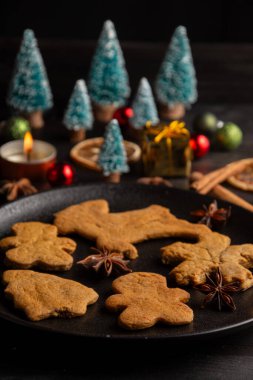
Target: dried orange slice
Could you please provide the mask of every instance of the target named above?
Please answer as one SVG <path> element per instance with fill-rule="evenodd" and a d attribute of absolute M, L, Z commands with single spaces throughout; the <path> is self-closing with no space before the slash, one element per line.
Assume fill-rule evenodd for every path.
<path fill-rule="evenodd" d="M 235 175 L 228 178 L 227 181 L 229 184 L 233 186 L 242 190 L 249 191 L 253 191 L 253 160 L 252 163 L 247 166 L 243 171 Z"/>
<path fill-rule="evenodd" d="M 102 136 L 97 138 L 93 138 L 84 140 L 73 147 L 70 152 L 70 158 L 78 164 L 89 169 L 97 171 L 101 171 L 101 169 L 97 163 L 101 145 L 103 144 L 103 140 Z M 135 162 L 139 160 L 141 156 L 141 148 L 136 144 L 132 142 L 124 140 L 124 143 L 126 151 L 128 162 Z"/>

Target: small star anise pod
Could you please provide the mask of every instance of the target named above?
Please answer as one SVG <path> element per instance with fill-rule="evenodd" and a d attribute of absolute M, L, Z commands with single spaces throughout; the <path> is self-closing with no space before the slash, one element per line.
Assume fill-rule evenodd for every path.
<path fill-rule="evenodd" d="M 209 228 L 216 229 L 223 227 L 227 222 L 227 221 L 231 215 L 231 207 L 225 208 L 218 208 L 218 205 L 216 200 L 214 200 L 209 206 L 203 205 L 203 208 L 191 212 L 191 215 L 197 219 L 199 223 L 207 225 Z"/>
<path fill-rule="evenodd" d="M 106 276 L 110 276 L 112 272 L 119 274 L 123 272 L 128 273 L 133 271 L 126 265 L 129 263 L 129 260 L 124 260 L 124 255 L 119 252 L 112 252 L 104 248 L 101 250 L 92 247 L 92 249 L 98 253 L 96 254 L 90 255 L 76 263 L 82 265 L 88 269 L 93 268 L 96 272 L 103 271 Z"/>
<path fill-rule="evenodd" d="M 31 184 L 30 180 L 26 178 L 23 178 L 17 181 L 2 181 L 0 185 L 0 194 L 6 195 L 5 196 L 7 201 L 12 201 L 18 198 L 19 195 L 23 195 L 25 196 L 37 193 L 37 189 Z"/>
<path fill-rule="evenodd" d="M 200 291 L 207 294 L 204 300 L 203 306 L 209 303 L 216 303 L 220 312 L 224 305 L 233 311 L 237 309 L 232 298 L 229 294 L 241 291 L 241 283 L 238 281 L 232 283 L 224 284 L 223 286 L 223 276 L 219 267 L 217 270 L 210 275 L 206 274 L 206 278 L 207 282 L 196 287 L 195 288 Z"/>

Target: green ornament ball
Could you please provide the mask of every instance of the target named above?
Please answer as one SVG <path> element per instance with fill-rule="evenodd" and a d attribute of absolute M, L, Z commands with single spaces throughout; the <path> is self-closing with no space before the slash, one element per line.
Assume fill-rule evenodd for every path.
<path fill-rule="evenodd" d="M 14 117 L 10 119 L 7 124 L 7 136 L 14 139 L 23 139 L 26 132 L 31 130 L 30 129 L 29 123 L 26 119 L 19 117 Z"/>
<path fill-rule="evenodd" d="M 193 130 L 198 134 L 203 134 L 209 137 L 211 137 L 216 133 L 217 129 L 218 129 L 217 124 L 218 121 L 216 116 L 212 113 L 207 112 L 197 115 L 193 121 Z"/>
<path fill-rule="evenodd" d="M 227 122 L 225 123 L 224 123 L 223 127 L 217 130 L 216 137 L 216 142 L 218 147 L 225 150 L 233 150 L 237 148 L 242 142 L 243 138 L 243 133 L 239 126 L 231 122 Z"/>

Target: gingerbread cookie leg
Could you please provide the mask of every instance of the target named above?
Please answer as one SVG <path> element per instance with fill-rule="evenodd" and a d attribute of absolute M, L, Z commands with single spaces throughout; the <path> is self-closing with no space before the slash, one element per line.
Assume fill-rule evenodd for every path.
<path fill-rule="evenodd" d="M 136 259 L 138 256 L 137 249 L 131 244 L 122 240 L 112 239 L 106 235 L 102 235 L 97 238 L 96 242 L 96 246 L 100 249 L 104 249 L 105 248 L 113 252 L 119 252 L 123 253 L 126 258 L 132 259 Z"/>

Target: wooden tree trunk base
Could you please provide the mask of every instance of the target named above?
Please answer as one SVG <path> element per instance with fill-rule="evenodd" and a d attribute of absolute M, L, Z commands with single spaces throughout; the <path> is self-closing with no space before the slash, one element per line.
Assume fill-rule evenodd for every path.
<path fill-rule="evenodd" d="M 172 106 L 161 104 L 159 106 L 159 113 L 162 120 L 164 119 L 175 120 L 183 118 L 185 114 L 185 107 L 182 103 L 178 103 Z"/>
<path fill-rule="evenodd" d="M 77 130 L 73 130 L 69 131 L 70 141 L 73 145 L 74 144 L 78 143 L 84 140 L 86 136 L 86 131 L 83 129 L 79 129 Z"/>
<path fill-rule="evenodd" d="M 111 173 L 110 175 L 106 176 L 104 176 L 106 182 L 113 183 L 120 183 L 121 175 L 120 173 Z"/>
<path fill-rule="evenodd" d="M 26 114 L 26 118 L 27 118 L 29 122 L 31 127 L 37 129 L 42 128 L 44 125 L 43 114 L 41 110 L 39 110 L 28 114 Z"/>
<path fill-rule="evenodd" d="M 97 104 L 95 104 L 94 102 L 93 107 L 94 116 L 97 121 L 107 123 L 112 120 L 113 115 L 116 110 L 116 106 L 112 104 L 108 105 L 104 105 L 104 106 Z"/>

